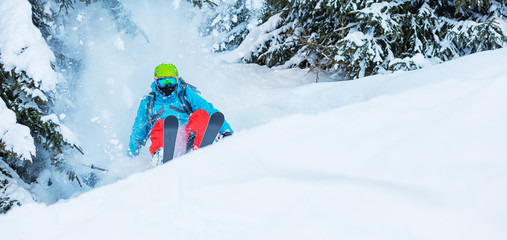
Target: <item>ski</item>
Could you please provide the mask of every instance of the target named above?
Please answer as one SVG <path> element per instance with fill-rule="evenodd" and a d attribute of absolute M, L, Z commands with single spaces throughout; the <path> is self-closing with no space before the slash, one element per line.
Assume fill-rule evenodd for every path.
<path fill-rule="evenodd" d="M 162 162 L 165 163 L 173 159 L 174 154 L 177 135 L 179 126 L 179 122 L 176 116 L 171 115 L 171 116 L 166 117 L 164 121 L 163 134 L 163 158 Z"/>
<path fill-rule="evenodd" d="M 208 125 L 204 134 L 202 141 L 200 145 L 200 148 L 205 147 L 213 143 L 217 136 L 224 122 L 224 115 L 220 112 L 216 112 L 211 115 L 211 116 L 209 120 Z"/>

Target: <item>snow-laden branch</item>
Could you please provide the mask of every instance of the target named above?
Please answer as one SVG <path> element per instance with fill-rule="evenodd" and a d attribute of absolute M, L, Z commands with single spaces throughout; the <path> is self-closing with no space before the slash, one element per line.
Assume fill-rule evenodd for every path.
<path fill-rule="evenodd" d="M 26 0 L 11 0 L 0 3 L 0 62 L 3 64 L 6 71 L 13 69 L 18 73 L 25 71 L 28 76 L 33 80 L 34 86 L 46 93 L 54 92 L 57 84 L 60 82 L 61 77 L 51 68 L 51 63 L 55 61 L 55 56 L 45 41 L 39 29 L 32 23 L 32 12 L 30 3 Z"/>

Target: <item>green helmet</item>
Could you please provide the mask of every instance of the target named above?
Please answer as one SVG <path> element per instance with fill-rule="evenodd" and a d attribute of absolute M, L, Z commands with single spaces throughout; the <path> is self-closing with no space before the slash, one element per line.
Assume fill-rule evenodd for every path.
<path fill-rule="evenodd" d="M 156 67 L 154 72 L 154 76 L 155 78 L 166 77 L 178 77 L 178 71 L 175 65 L 171 63 L 162 63 Z"/>

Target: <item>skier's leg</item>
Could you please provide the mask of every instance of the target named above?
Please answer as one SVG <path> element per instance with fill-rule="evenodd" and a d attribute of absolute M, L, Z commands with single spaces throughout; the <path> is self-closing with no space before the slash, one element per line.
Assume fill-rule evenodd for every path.
<path fill-rule="evenodd" d="M 163 126 L 164 120 L 160 119 L 154 125 L 154 126 L 151 131 L 150 135 L 151 145 L 149 148 L 150 153 L 153 155 L 157 150 L 162 148 L 163 146 Z"/>
<path fill-rule="evenodd" d="M 152 160 L 151 162 L 152 166 L 156 166 L 162 164 L 163 156 L 163 126 L 164 120 L 161 119 L 156 122 L 150 133 L 150 138 L 151 144 L 149 148 L 149 150 L 152 156 Z"/>
<path fill-rule="evenodd" d="M 199 148 L 207 126 L 210 118 L 210 116 L 205 110 L 199 109 L 192 114 L 189 118 L 188 126 L 187 124 L 186 129 L 188 138 L 187 143 L 187 151 L 191 150 L 195 150 Z"/>

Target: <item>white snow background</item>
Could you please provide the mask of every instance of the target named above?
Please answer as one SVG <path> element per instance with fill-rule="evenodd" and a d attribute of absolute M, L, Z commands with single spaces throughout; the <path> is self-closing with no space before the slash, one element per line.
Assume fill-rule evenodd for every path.
<path fill-rule="evenodd" d="M 98 9 L 80 13 L 74 36 L 81 36 L 87 59 L 81 82 L 76 90 L 76 112 L 69 114 L 64 123 L 75 131 L 86 153 L 77 160 L 110 168 L 99 188 L 51 205 L 32 203 L 12 210 L 0 218 L 0 235 L 5 239 L 307 239 L 507 239 L 507 67 L 507 49 L 484 52 L 420 70 L 365 78 L 352 81 L 313 83 L 315 76 L 303 70 L 270 69 L 254 65 L 232 64 L 230 55 L 214 55 L 207 52 L 208 43 L 199 37 L 196 27 L 199 20 L 190 15 L 185 2 L 166 3 L 162 1 L 124 1 L 151 42 L 117 33 L 110 19 L 94 16 Z M 172 61 L 177 65 L 181 76 L 199 87 L 205 97 L 224 113 L 236 132 L 234 136 L 206 148 L 175 159 L 167 164 L 151 170 L 146 147 L 142 155 L 132 159 L 125 156 L 130 129 L 141 97 L 148 92 L 154 66 L 163 61 Z M 82 22 L 102 27 L 97 29 L 78 29 Z"/>

